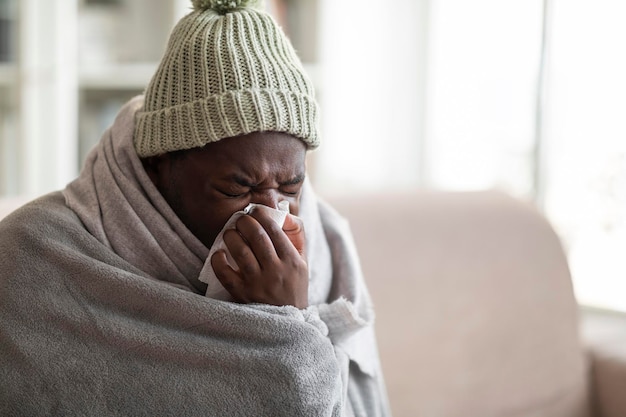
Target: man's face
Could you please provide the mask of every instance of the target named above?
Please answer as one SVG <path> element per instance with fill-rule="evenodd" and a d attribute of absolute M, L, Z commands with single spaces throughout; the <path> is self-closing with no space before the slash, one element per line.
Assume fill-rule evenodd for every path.
<path fill-rule="evenodd" d="M 186 226 L 207 248 L 211 247 L 216 237 L 232 214 L 244 208 L 250 203 L 257 203 L 276 208 L 279 201 L 288 200 L 291 214 L 297 215 L 298 211 L 302 185 L 305 177 L 305 166 L 306 146 L 302 141 L 285 133 L 269 132 L 256 132 L 208 144 L 204 147 L 145 159 L 144 164 L 146 171 L 167 202 Z"/>

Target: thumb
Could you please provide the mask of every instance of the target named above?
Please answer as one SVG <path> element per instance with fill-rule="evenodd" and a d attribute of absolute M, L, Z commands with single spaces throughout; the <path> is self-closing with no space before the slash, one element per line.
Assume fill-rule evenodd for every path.
<path fill-rule="evenodd" d="M 301 219 L 291 214 L 287 214 L 285 221 L 282 228 L 285 233 L 298 252 L 302 255 L 306 254 L 305 253 L 305 235 L 303 223 Z"/>

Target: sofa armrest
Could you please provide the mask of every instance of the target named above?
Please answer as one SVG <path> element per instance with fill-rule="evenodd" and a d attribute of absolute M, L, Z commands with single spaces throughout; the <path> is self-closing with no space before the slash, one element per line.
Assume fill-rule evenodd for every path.
<path fill-rule="evenodd" d="M 589 356 L 591 371 L 591 387 L 595 409 L 598 417 L 622 417 L 626 415 L 626 315 L 589 309 L 584 309 L 582 313 L 582 325 L 583 335 Z"/>

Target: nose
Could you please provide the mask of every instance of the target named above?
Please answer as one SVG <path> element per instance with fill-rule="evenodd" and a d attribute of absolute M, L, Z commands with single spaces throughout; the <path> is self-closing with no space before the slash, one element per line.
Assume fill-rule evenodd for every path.
<path fill-rule="evenodd" d="M 265 190 L 254 193 L 251 203 L 264 205 L 276 209 L 278 208 L 278 204 L 280 200 L 279 198 L 280 196 L 278 190 L 268 189 L 270 190 Z"/>

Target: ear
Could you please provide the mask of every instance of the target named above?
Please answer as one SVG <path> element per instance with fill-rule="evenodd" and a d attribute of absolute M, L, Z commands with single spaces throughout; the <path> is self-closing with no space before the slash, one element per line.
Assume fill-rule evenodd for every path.
<path fill-rule="evenodd" d="M 141 161 L 145 171 L 152 182 L 156 188 L 160 190 L 167 171 L 170 169 L 171 159 L 168 154 L 163 154 L 155 156 L 152 157 L 142 158 Z"/>

